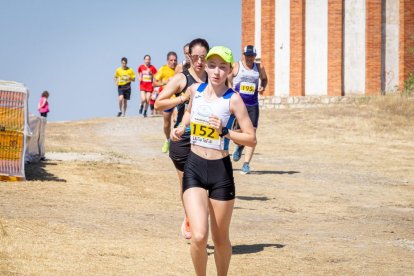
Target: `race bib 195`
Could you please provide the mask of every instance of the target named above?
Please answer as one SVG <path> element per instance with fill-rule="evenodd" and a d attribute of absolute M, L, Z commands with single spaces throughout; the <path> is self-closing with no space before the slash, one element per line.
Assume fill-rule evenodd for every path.
<path fill-rule="evenodd" d="M 244 94 L 253 95 L 255 93 L 256 89 L 256 84 L 254 83 L 245 82 L 241 82 L 240 85 L 240 93 Z"/>

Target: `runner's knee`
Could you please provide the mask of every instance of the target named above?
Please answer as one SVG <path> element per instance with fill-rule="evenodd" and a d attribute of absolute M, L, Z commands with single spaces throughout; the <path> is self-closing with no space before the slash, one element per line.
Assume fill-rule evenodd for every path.
<path fill-rule="evenodd" d="M 230 244 L 229 236 L 227 234 L 221 235 L 223 234 L 212 234 L 212 240 L 215 246 L 219 247 L 222 246 L 226 246 Z"/>
<path fill-rule="evenodd" d="M 196 231 L 192 232 L 192 243 L 194 243 L 197 247 L 204 248 L 206 247 L 208 239 L 208 233 L 203 231 Z"/>

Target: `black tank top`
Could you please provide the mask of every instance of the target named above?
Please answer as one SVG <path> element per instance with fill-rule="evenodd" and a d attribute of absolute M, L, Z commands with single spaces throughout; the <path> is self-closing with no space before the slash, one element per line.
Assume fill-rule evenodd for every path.
<path fill-rule="evenodd" d="M 190 70 L 191 64 L 189 62 L 185 62 L 183 65 L 183 71 L 188 71 L 189 68 Z"/>
<path fill-rule="evenodd" d="M 186 78 L 186 84 L 184 88 L 179 92 L 174 95 L 177 97 L 178 97 L 187 90 L 187 88 L 191 86 L 192 84 L 197 83 L 197 82 L 187 69 L 185 69 L 182 73 Z M 176 123 L 175 123 L 174 127 L 177 127 L 181 122 L 185 112 L 188 101 L 185 102 L 180 104 L 176 106 L 177 108 L 177 112 Z M 207 80 L 206 82 L 208 82 L 208 77 Z"/>

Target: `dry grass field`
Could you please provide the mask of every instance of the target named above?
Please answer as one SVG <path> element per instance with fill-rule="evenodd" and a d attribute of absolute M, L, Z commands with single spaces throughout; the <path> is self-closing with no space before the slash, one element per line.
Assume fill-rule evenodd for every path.
<path fill-rule="evenodd" d="M 397 98 L 375 99 L 362 99 L 358 104 L 318 108 L 265 110 L 261 112 L 257 151 L 251 164 L 253 173 L 244 176 L 239 173 L 242 163 L 234 163 L 237 197 L 231 227 L 233 253 L 229 275 L 414 275 L 414 102 Z M 105 118 L 83 121 L 47 124 L 47 161 L 37 164 L 30 164 L 26 170 L 28 181 L 21 183 L 0 183 L 0 275 L 194 275 L 187 242 L 179 234 L 183 213 L 180 201 L 178 182 L 174 168 L 167 155 L 161 153 L 162 139 L 162 117 L 141 118 L 136 115 L 124 118 Z M 208 275 L 215 275 L 213 254 L 214 246 L 209 242 Z"/>

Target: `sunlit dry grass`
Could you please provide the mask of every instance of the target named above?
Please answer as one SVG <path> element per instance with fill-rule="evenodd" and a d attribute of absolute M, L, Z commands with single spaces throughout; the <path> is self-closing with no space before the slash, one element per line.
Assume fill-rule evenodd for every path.
<path fill-rule="evenodd" d="M 414 193 L 414 152 L 413 103 L 396 97 L 363 98 L 355 104 L 301 109 L 261 110 L 256 153 L 252 161 L 253 174 L 246 176 L 239 175 L 241 163 L 233 163 L 237 188 L 236 208 L 232 217 L 231 237 L 235 250 L 230 267 L 230 275 L 324 274 L 335 275 L 371 274 L 404 275 L 413 273 L 411 244 L 414 240 L 412 229 L 414 210 L 412 200 Z M 167 155 L 160 153 L 162 142 L 162 118 L 127 118 L 120 120 L 115 118 L 63 123 L 50 123 L 47 127 L 46 147 L 48 152 L 102 153 L 110 159 L 103 161 L 82 161 L 48 160 L 27 168 L 29 182 L 21 183 L 4 183 L 0 190 L 0 275 L 194 275 L 187 243 L 179 237 L 179 229 L 183 216 L 176 173 Z M 215 275 L 213 255 L 209 255 L 208 275 Z M 215 252 L 210 239 L 208 253 Z"/>
<path fill-rule="evenodd" d="M 397 95 L 388 95 L 390 96 L 370 97 L 364 97 L 357 100 L 355 104 L 350 106 L 340 106 L 324 109 L 322 113 L 331 116 L 331 122 L 335 122 L 336 127 L 340 128 L 344 127 L 351 131 L 353 130 L 362 131 L 367 131 L 373 135 L 389 135 L 400 134 L 404 135 L 414 132 L 414 99 L 410 99 Z"/>

